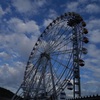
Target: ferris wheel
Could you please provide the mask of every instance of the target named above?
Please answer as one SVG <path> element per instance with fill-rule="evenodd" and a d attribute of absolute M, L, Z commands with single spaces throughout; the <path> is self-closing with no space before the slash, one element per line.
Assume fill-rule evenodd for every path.
<path fill-rule="evenodd" d="M 80 77 L 80 66 L 84 66 L 85 63 L 83 59 L 82 61 L 81 55 L 83 54 L 87 54 L 87 50 L 84 46 L 84 44 L 88 43 L 89 41 L 86 35 L 88 32 L 86 28 L 85 29 L 86 24 L 83 20 L 81 16 L 79 14 L 72 12 L 68 12 L 56 18 L 53 22 L 49 24 L 42 34 L 41 34 L 32 50 L 27 63 L 25 72 L 24 76 L 24 80 L 16 94 L 18 93 L 21 88 L 22 90 L 22 95 L 24 99 L 25 100 L 58 100 L 58 98 L 59 94 L 67 88 L 69 90 L 73 90 L 73 94 L 74 98 L 78 96 L 79 97 L 81 96 Z M 17 100 L 14 96 L 12 100 Z"/>

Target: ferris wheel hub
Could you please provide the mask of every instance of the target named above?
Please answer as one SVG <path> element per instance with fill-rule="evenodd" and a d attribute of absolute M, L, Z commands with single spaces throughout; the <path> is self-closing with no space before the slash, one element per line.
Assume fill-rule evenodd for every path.
<path fill-rule="evenodd" d="M 49 54 L 45 52 L 41 53 L 41 58 L 45 57 L 46 58 L 49 60 L 50 58 L 50 54 Z"/>

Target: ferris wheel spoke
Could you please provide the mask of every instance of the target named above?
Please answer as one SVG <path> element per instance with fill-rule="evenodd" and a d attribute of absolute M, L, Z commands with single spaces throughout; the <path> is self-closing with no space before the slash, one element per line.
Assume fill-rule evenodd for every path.
<path fill-rule="evenodd" d="M 62 77 L 66 71 L 68 69 L 72 70 L 69 68 L 65 68 L 63 72 L 61 73 L 63 74 L 60 74 L 57 84 L 58 84 Z M 66 66 L 69 66 L 71 60 L 72 54 L 71 55 Z"/>
<path fill-rule="evenodd" d="M 36 55 L 32 57 L 31 57 L 28 62 L 34 63 L 39 59 L 40 55 Z M 36 58 L 36 56 L 37 56 L 37 57 Z"/>
<path fill-rule="evenodd" d="M 37 54 L 37 53 L 41 54 L 42 52 L 40 48 L 42 46 L 43 46 L 41 42 L 40 44 L 38 44 L 37 48 L 36 48 L 34 53 Z"/>
<path fill-rule="evenodd" d="M 70 81 L 73 75 L 73 70 L 69 70 L 64 81 L 63 83 L 62 81 L 62 85 L 61 83 L 57 91 L 60 91 L 60 88 L 64 88 L 62 89 L 66 88 L 63 86 L 67 85 L 66 86 L 68 85 L 66 83 Z M 72 65 L 71 67 L 73 67 Z"/>
<path fill-rule="evenodd" d="M 73 74 L 73 65 L 71 65 L 69 70 L 65 77 L 64 82 L 68 81 L 69 81 L 70 76 Z M 62 84 L 64 83 L 62 83 L 61 86 L 64 86 Z M 65 80 L 66 80 L 67 81 L 65 81 Z"/>
<path fill-rule="evenodd" d="M 74 49 L 67 49 L 67 46 L 66 49 L 62 50 L 59 50 L 58 48 L 58 50 L 51 53 L 52 54 L 61 53 L 66 52 L 64 53 L 72 51 Z"/>
<path fill-rule="evenodd" d="M 49 41 L 51 38 L 52 37 L 52 34 L 54 35 L 55 34 L 56 35 L 56 31 L 58 31 L 59 27 L 58 27 L 59 25 L 55 25 L 54 27 L 52 27 L 51 31 L 48 32 L 48 34 L 45 35 L 45 37 L 43 37 L 43 39 L 44 41 L 43 42 L 46 42 L 49 41 L 48 43 L 49 44 L 51 41 Z M 44 46 L 44 47 L 46 47 Z M 52 34 L 51 34 L 52 33 Z M 54 33 L 54 34 L 53 33 Z M 44 43 L 45 44 L 45 43 Z"/>
<path fill-rule="evenodd" d="M 59 64 L 60 66 L 63 65 L 61 66 L 66 67 L 67 61 L 68 60 L 70 55 L 68 55 L 64 54 L 66 55 L 55 55 L 55 57 L 58 56 L 56 60 L 53 55 L 52 57 L 51 57 L 54 62 Z"/>
<path fill-rule="evenodd" d="M 67 68 L 68 67 L 57 60 L 50 57 L 51 59 L 63 66 Z"/>
<path fill-rule="evenodd" d="M 37 74 L 39 67 L 41 63 L 41 59 L 40 59 L 35 71 L 35 73 L 33 75 L 31 80 L 29 84 L 30 84 L 30 85 L 29 92 L 30 90 L 32 85 L 35 80 L 35 78 Z M 38 85 L 37 89 L 40 85 L 41 79 L 40 77 L 40 79 Z M 37 94 L 38 90 L 38 89 L 34 92 Z"/>
<path fill-rule="evenodd" d="M 38 51 L 36 52 L 31 52 L 34 53 L 30 55 L 29 58 L 30 59 L 35 59 L 39 57 L 40 56 L 40 52 Z"/>
<path fill-rule="evenodd" d="M 52 70 L 53 67 L 50 59 L 49 63 L 50 63 L 49 69 L 50 68 L 51 77 L 53 88 L 53 93 L 55 94 L 55 98 L 57 94 L 56 95 L 56 90 L 54 78 L 53 69 Z"/>
<path fill-rule="evenodd" d="M 44 40 L 42 40 L 42 44 L 43 52 L 45 50 L 46 46 L 46 41 Z"/>
<path fill-rule="evenodd" d="M 60 81 L 59 78 L 60 73 L 57 68 L 57 70 L 55 70 L 54 66 L 53 69 L 54 75 L 56 79 L 55 82 L 57 84 L 55 84 L 57 87 L 59 81 L 59 85 L 61 83 L 61 79 Z M 59 68 L 61 67 L 60 65 Z"/>
<path fill-rule="evenodd" d="M 53 52 L 49 55 L 53 56 L 58 55 L 67 54 L 72 52 L 72 49 L 68 49 L 70 50 L 64 50 L 60 51 L 62 50 Z"/>
<path fill-rule="evenodd" d="M 61 84 L 61 76 L 60 79 L 58 75 L 57 77 L 57 73 L 56 76 L 57 78 L 58 76 L 56 83 L 56 85 Z M 49 92 L 53 90 L 51 88 L 51 90 Z M 61 66 L 60 65 L 60 67 L 61 67 Z M 55 74 L 55 73 L 54 72 L 54 74 Z"/>
<path fill-rule="evenodd" d="M 66 42 L 70 40 L 71 37 L 71 32 L 72 34 L 71 29 L 68 33 L 69 36 L 67 36 L 66 35 L 61 38 L 57 39 L 58 40 L 54 42 L 57 43 L 59 44 L 62 43 L 66 41 Z M 66 31 L 65 30 L 65 32 L 66 32 Z M 62 40 L 62 41 L 61 42 L 61 40 Z M 60 41 L 60 42 L 59 43 L 59 41 Z M 57 44 L 57 46 L 58 46 L 58 45 Z M 70 34 L 70 35 L 69 35 L 69 34 Z"/>
<path fill-rule="evenodd" d="M 63 32 L 62 33 L 54 42 L 55 43 L 49 44 L 51 45 L 49 46 L 54 48 L 54 46 L 57 42 L 58 43 L 59 40 L 68 29 L 67 29 Z M 49 49 L 51 49 L 50 47 Z M 61 41 L 61 43 L 62 43 L 62 42 Z M 58 46 L 58 45 L 57 44 L 57 46 Z"/>
<path fill-rule="evenodd" d="M 51 52 L 51 53 L 55 51 L 57 51 L 63 49 L 62 52 L 64 49 L 62 48 L 66 47 L 67 49 L 66 45 L 67 45 L 72 42 L 70 40 L 68 43 L 64 44 L 61 46 L 58 47 L 60 48 L 55 48 L 54 51 Z M 71 43 L 70 45 L 72 45 Z M 71 47 L 70 46 L 70 48 L 71 48 Z"/>
<path fill-rule="evenodd" d="M 43 52 L 38 49 L 37 50 L 37 51 L 41 53 Z"/>
<path fill-rule="evenodd" d="M 56 72 L 59 72 L 57 71 L 60 68 L 61 64 L 58 63 L 60 66 L 57 66 L 56 62 L 54 62 L 54 63 L 52 62 L 54 60 L 50 59 L 51 63 L 52 63 L 52 68 L 55 75 L 57 75 L 57 73 Z M 54 67 L 57 66 L 57 68 Z M 56 70 L 57 69 L 57 70 Z"/>
<path fill-rule="evenodd" d="M 61 44 L 60 43 L 64 42 L 64 41 L 69 39 L 70 37 L 70 36 L 66 38 L 65 35 L 64 37 L 62 33 L 61 36 L 57 39 L 55 40 L 52 46 L 53 46 L 58 43 Z M 63 40 L 59 43 L 58 41 L 60 41 L 61 38 Z M 64 34 L 67 30 L 63 32 Z M 68 34 L 71 32 L 70 30 Z"/>
<path fill-rule="evenodd" d="M 27 71 L 27 74 L 25 75 L 25 78 L 26 78 L 30 76 L 30 74 L 31 74 L 34 68 L 34 65 L 30 71 L 28 67 L 26 71 Z M 27 71 L 28 69 L 29 71 Z"/>
<path fill-rule="evenodd" d="M 54 51 L 58 46 L 59 48 L 57 49 L 60 49 L 64 46 L 65 46 L 71 42 L 71 40 L 68 41 L 68 38 L 69 40 L 71 36 L 66 39 L 65 37 L 60 43 L 58 43 L 54 46 L 52 47 L 55 48 Z M 59 47 L 59 45 L 64 45 L 62 47 Z M 64 43 L 62 43 L 66 41 L 67 40 L 66 44 Z M 50 47 L 50 49 L 51 49 L 51 48 Z"/>
<path fill-rule="evenodd" d="M 65 35 L 65 32 L 70 30 L 70 27 L 66 26 L 68 27 L 65 27 L 65 30 L 61 32 L 60 33 L 61 29 L 55 37 L 59 36 L 59 37 L 55 39 L 57 40 L 54 39 L 55 42 L 51 45 L 55 45 L 53 44 L 59 40 L 59 39 Z"/>
<path fill-rule="evenodd" d="M 36 68 L 33 79 L 34 79 L 35 76 L 39 67 L 41 60 L 42 59 L 38 59 L 36 63 L 34 64 L 32 68 L 25 76 L 25 78 L 30 78 L 30 76 L 34 70 L 32 69 Z M 37 68 L 36 66 L 37 64 Z"/>
<path fill-rule="evenodd" d="M 54 36 L 50 38 L 52 38 L 57 36 L 58 35 L 58 36 L 60 37 L 56 38 L 56 42 L 65 32 L 65 29 L 64 32 L 61 33 L 60 31 L 61 31 L 64 26 L 65 25 L 62 25 L 59 30 L 57 35 L 57 33 L 55 31 L 55 36 L 53 35 Z M 68 26 L 64 28 L 66 29 L 66 32 L 68 30 Z M 51 39 L 53 41 L 55 41 L 55 38 L 53 40 Z M 55 43 L 50 43 L 53 45 Z M 59 28 L 59 27 L 58 26 L 58 28 Z M 52 32 L 52 34 L 53 34 L 53 33 Z"/>
<path fill-rule="evenodd" d="M 57 27 L 53 29 L 50 33 L 51 33 L 50 37 L 48 37 L 48 39 L 49 41 L 52 37 L 52 35 L 55 37 L 57 34 L 58 33 L 60 32 L 63 26 L 63 24 L 60 28 L 59 30 L 59 25 L 57 25 Z M 48 32 L 48 34 L 49 34 L 49 33 Z M 53 38 L 53 39 L 54 39 L 55 38 Z M 49 42 L 50 44 L 50 41 Z"/>
<path fill-rule="evenodd" d="M 56 72 L 58 72 L 59 68 L 60 70 L 61 64 L 58 63 L 51 59 L 52 65 L 52 66 L 56 66 L 56 70 L 57 68 Z M 58 56 L 55 56 L 55 59 L 58 59 Z"/>
<path fill-rule="evenodd" d="M 54 51 L 59 50 L 65 47 L 67 46 L 65 45 L 69 45 L 68 44 L 72 42 L 70 40 L 68 43 L 61 45 L 61 48 L 59 45 L 59 48 L 55 48 Z M 71 45 L 72 44 L 70 44 L 70 45 Z"/>
<path fill-rule="evenodd" d="M 53 37 L 56 37 L 57 33 L 60 34 L 60 32 L 66 23 L 65 23 L 59 26 L 59 24 L 57 25 L 56 29 L 54 28 L 54 30 L 52 30 L 52 32 L 50 32 L 52 34 L 51 37 L 48 40 L 50 40 L 52 38 L 54 39 L 52 41 L 56 39 L 54 38 Z M 53 37 L 52 36 L 53 35 Z"/>
<path fill-rule="evenodd" d="M 52 36 L 54 37 L 51 36 L 49 40 L 48 38 L 49 41 L 52 37 L 53 38 L 51 42 L 50 40 L 48 43 L 49 45 L 53 44 L 53 40 L 54 41 L 57 34 L 56 32 L 57 30 L 55 30 L 54 34 L 56 34 Z M 58 34 L 60 35 L 60 32 L 64 25 L 62 25 L 59 30 L 59 26 L 57 27 L 58 29 Z M 46 50 L 49 51 L 49 49 Z M 49 33 L 52 34 L 54 33 Z M 60 37 L 61 37 L 62 36 L 60 36 Z"/>

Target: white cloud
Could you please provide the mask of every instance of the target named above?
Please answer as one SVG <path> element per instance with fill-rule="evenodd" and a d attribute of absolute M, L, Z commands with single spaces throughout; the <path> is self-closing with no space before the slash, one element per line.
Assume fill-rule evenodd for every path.
<path fill-rule="evenodd" d="M 5 44 L 1 46 L 0 49 L 4 49 L 9 53 L 11 58 L 10 59 L 8 58 L 9 56 L 7 53 L 3 52 L 0 53 L 0 58 L 2 58 L 6 59 L 6 62 L 0 61 L 1 65 L 0 66 L 0 86 L 7 88 L 11 90 L 17 91 L 15 90 L 18 89 L 18 88 L 22 81 L 24 73 L 26 63 L 30 53 L 33 47 L 35 42 L 36 42 L 37 37 L 35 37 L 35 36 L 30 39 L 31 38 L 29 38 L 24 34 L 20 34 L 20 35 L 16 33 L 12 34 L 4 35 L 0 35 L 0 45 L 3 44 Z M 22 63 L 25 62 L 25 64 Z"/>
<path fill-rule="evenodd" d="M 94 43 L 100 43 L 100 30 L 93 30 L 91 33 L 90 37 L 90 41 Z"/>
<path fill-rule="evenodd" d="M 100 12 L 100 7 L 96 4 L 89 4 L 87 5 L 85 10 L 87 11 L 85 12 L 92 13 L 96 13 Z"/>
<path fill-rule="evenodd" d="M 19 33 L 26 33 L 26 32 L 30 34 L 39 35 L 40 34 L 39 27 L 35 21 L 33 20 L 32 20 L 25 22 L 23 20 L 16 18 L 12 18 L 12 19 L 8 21 L 8 27 L 13 31 Z"/>
<path fill-rule="evenodd" d="M 45 19 L 43 25 L 45 27 L 46 27 L 54 20 L 50 19 Z"/>
<path fill-rule="evenodd" d="M 91 18 L 91 16 L 87 22 L 87 28 L 89 33 L 88 34 L 89 39 L 90 43 L 95 43 L 95 45 L 97 45 L 96 43 L 100 43 L 100 34 L 99 36 L 100 30 L 100 19 L 96 18 Z M 99 47 L 100 46 L 98 46 L 98 47 Z"/>
<path fill-rule="evenodd" d="M 52 9 L 50 9 L 47 16 L 47 19 L 44 19 L 43 26 L 46 28 L 57 16 L 58 15 L 56 11 Z"/>
<path fill-rule="evenodd" d="M 30 14 L 30 13 L 34 14 L 38 13 L 38 9 L 42 7 L 46 2 L 46 0 L 33 0 L 35 1 L 27 0 L 13 0 L 13 5 L 16 9 L 18 12 L 23 13 Z"/>
<path fill-rule="evenodd" d="M 93 71 L 97 70 L 94 68 L 98 68 L 98 67 L 100 64 L 99 59 L 100 61 L 100 57 L 98 56 L 100 53 L 100 51 L 98 47 L 96 46 L 98 45 L 93 44 L 89 44 L 87 50 L 88 48 L 88 52 L 87 56 L 88 56 L 85 60 L 87 68 L 90 68 L 88 69 Z M 94 69 L 95 69 L 96 70 L 94 70 Z"/>
<path fill-rule="evenodd" d="M 77 11 L 78 9 L 79 3 L 77 2 L 71 2 L 66 5 L 66 8 L 67 6 L 66 11 Z"/>
<path fill-rule="evenodd" d="M 1 81 L 0 86 L 6 87 L 7 88 L 11 90 L 11 89 L 15 91 L 21 83 L 21 82 L 23 78 L 25 65 L 23 63 L 24 61 L 26 65 L 26 63 L 30 53 L 37 39 L 40 34 L 40 29 L 36 22 L 33 20 L 24 21 L 18 18 L 11 18 L 10 20 L 6 20 L 2 25 L 3 27 L 5 24 L 6 28 L 2 27 L 0 27 L 1 28 L 0 41 L 0 50 L 5 50 L 2 52 L 0 52 L 0 58 L 3 58 L 1 59 L 0 60 L 1 65 L 0 70 L 0 79 Z M 3 61 L 6 60 L 5 62 Z"/>
<path fill-rule="evenodd" d="M 0 17 L 1 17 L 6 14 L 11 12 L 11 11 L 10 7 L 7 7 L 4 11 L 3 9 L 0 5 Z"/>
<path fill-rule="evenodd" d="M 1 45 L 4 44 L 1 48 L 5 48 L 11 52 L 13 52 L 13 53 L 16 57 L 16 54 L 21 56 L 22 57 L 26 59 L 26 56 L 27 58 L 30 52 L 31 52 L 32 48 L 34 45 L 37 39 L 40 34 L 39 26 L 37 24 L 34 20 L 30 20 L 26 22 L 25 22 L 22 20 L 17 18 L 14 18 L 10 19 L 8 22 L 7 20 L 7 24 L 9 28 L 9 32 L 8 33 L 10 34 L 6 35 L 0 35 L 0 40 L 1 44 L 0 42 Z M 14 53 L 15 52 L 17 53 Z"/>
<path fill-rule="evenodd" d="M 91 20 L 91 18 L 88 24 L 87 23 L 88 28 L 86 29 L 89 29 L 89 34 L 88 36 L 90 41 L 89 44 L 87 44 L 88 53 L 84 60 L 85 60 L 85 64 L 84 68 L 80 69 L 84 71 L 83 72 L 81 76 L 82 78 L 81 77 L 82 83 L 81 82 L 82 87 L 82 95 L 91 95 L 100 93 L 100 87 L 99 89 L 100 85 L 100 74 L 99 76 L 100 70 L 99 66 L 100 64 L 100 55 L 99 57 L 100 52 L 100 48 L 98 44 L 100 43 L 100 38 L 99 33 L 100 31 L 98 27 L 99 27 L 99 20 L 97 19 Z M 92 88 L 92 92 L 91 90 Z"/>
<path fill-rule="evenodd" d="M 99 29 L 100 27 L 100 19 L 93 18 L 95 19 L 89 19 L 89 22 L 87 24 L 88 29 L 92 30 L 95 29 Z"/>
<path fill-rule="evenodd" d="M 24 13 L 30 11 L 32 9 L 32 5 L 30 1 L 31 0 L 13 0 L 13 6 L 15 6 L 18 11 Z"/>
<path fill-rule="evenodd" d="M 96 4 L 97 1 L 96 0 L 93 4 L 93 1 L 90 1 L 90 2 L 86 0 L 80 0 L 76 1 L 68 2 L 63 6 L 66 7 L 65 10 L 66 11 L 68 12 L 73 11 L 84 14 L 85 13 L 91 13 L 91 14 L 95 13 L 99 13 L 100 12 L 99 8 L 100 10 L 99 3 Z"/>
<path fill-rule="evenodd" d="M 100 74 L 99 76 L 100 70 L 99 66 L 100 64 L 100 57 L 98 55 L 100 54 L 100 50 L 98 48 L 95 44 L 88 44 L 88 53 L 86 58 L 85 59 L 85 67 L 80 70 L 83 70 L 83 74 L 81 75 L 82 79 L 81 78 L 82 82 L 82 90 L 83 94 L 82 92 L 83 95 L 89 94 L 93 93 L 92 94 L 96 92 L 97 93 L 99 93 L 99 90 L 96 89 L 99 88 L 100 84 L 98 84 L 100 80 Z M 90 93 L 89 93 L 91 90 L 92 87 L 94 91 L 93 91 Z"/>
<path fill-rule="evenodd" d="M 21 62 L 13 62 L 12 66 L 8 64 L 7 63 L 1 66 L 0 69 L 0 81 L 1 79 L 0 85 L 2 85 L 2 87 L 5 87 L 10 89 L 11 91 L 12 86 L 16 91 L 16 88 L 18 88 L 22 81 L 24 73 L 25 67 L 25 65 Z"/>
<path fill-rule="evenodd" d="M 84 83 L 83 84 L 82 86 L 83 90 L 82 91 L 82 95 L 96 95 L 100 93 L 99 88 L 100 90 L 100 82 L 93 80 L 89 81 L 91 80 L 88 81 Z M 92 92 L 91 90 L 92 87 Z"/>
<path fill-rule="evenodd" d="M 10 54 L 9 56 L 6 52 L 2 51 L 4 52 L 0 52 L 0 58 L 6 59 L 10 58 Z"/>
<path fill-rule="evenodd" d="M 100 57 L 97 56 L 100 54 L 100 52 L 97 46 L 98 45 L 93 44 L 89 44 L 88 47 L 88 55 L 91 57 L 98 58 L 96 57 L 100 58 Z"/>
<path fill-rule="evenodd" d="M 78 2 L 84 4 L 82 3 L 87 3 L 89 1 L 87 0 L 78 0 Z"/>
<path fill-rule="evenodd" d="M 1 6 L 0 7 L 0 16 L 4 15 L 5 13 Z"/>
<path fill-rule="evenodd" d="M 48 16 L 49 18 L 53 18 L 53 19 L 57 17 L 58 15 L 56 11 L 52 9 L 49 10 L 49 15 Z"/>
<path fill-rule="evenodd" d="M 15 34 L 5 35 L 0 35 L 0 40 L 1 38 L 0 43 L 1 46 L 2 44 L 1 50 L 2 49 L 6 49 L 10 54 L 14 54 L 12 56 L 16 54 L 16 52 L 18 56 L 19 54 L 21 58 L 22 56 L 22 59 L 26 60 L 28 57 L 32 49 L 32 48 L 34 45 L 37 39 L 37 37 L 35 36 L 30 39 L 31 38 L 29 38 L 24 34 L 20 34 L 20 35 L 16 33 Z M 3 43 L 5 45 L 2 45 Z"/>
<path fill-rule="evenodd" d="M 66 6 L 64 7 L 66 7 L 65 10 L 65 11 L 70 12 L 78 12 L 79 13 L 84 12 L 84 7 L 85 9 L 84 5 L 87 5 L 85 3 L 87 2 L 84 0 L 85 1 L 81 0 L 83 1 L 80 0 L 78 1 L 67 2 Z"/>
<path fill-rule="evenodd" d="M 42 7 L 46 3 L 46 0 L 36 0 L 33 2 L 36 3 L 36 5 L 38 5 L 39 7 Z M 34 5 L 35 5 L 35 4 Z"/>

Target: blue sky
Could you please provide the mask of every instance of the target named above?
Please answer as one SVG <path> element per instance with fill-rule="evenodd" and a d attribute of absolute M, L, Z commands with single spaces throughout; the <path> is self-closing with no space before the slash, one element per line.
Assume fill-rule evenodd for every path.
<path fill-rule="evenodd" d="M 87 24 L 87 28 L 89 32 L 88 37 L 90 41 L 88 45 L 86 45 L 86 46 L 88 50 L 88 55 L 84 56 L 83 57 L 85 61 L 85 65 L 81 70 L 81 77 L 82 95 L 95 94 L 100 94 L 100 43 L 100 0 L 0 0 L 0 86 L 3 87 L 7 88 L 13 91 L 16 91 L 18 87 L 21 83 L 23 78 L 25 67 L 29 55 L 38 37 L 43 31 L 50 22 L 58 16 L 66 12 L 71 12 L 71 11 L 79 13 L 83 18 Z"/>

